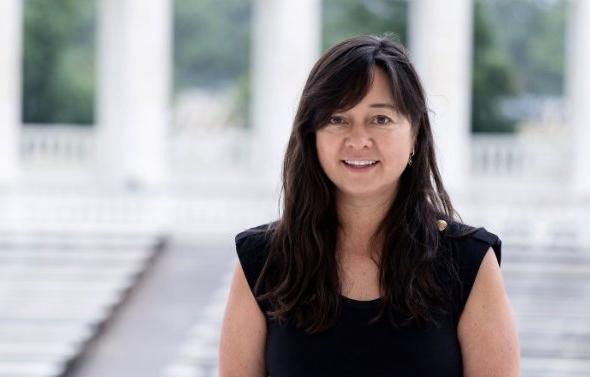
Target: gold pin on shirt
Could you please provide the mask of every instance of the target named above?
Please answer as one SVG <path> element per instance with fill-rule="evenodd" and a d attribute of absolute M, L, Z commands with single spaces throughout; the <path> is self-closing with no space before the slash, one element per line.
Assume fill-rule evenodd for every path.
<path fill-rule="evenodd" d="M 448 224 L 447 223 L 445 220 L 440 219 L 436 221 L 437 225 L 439 231 L 442 231 L 446 229 Z"/>

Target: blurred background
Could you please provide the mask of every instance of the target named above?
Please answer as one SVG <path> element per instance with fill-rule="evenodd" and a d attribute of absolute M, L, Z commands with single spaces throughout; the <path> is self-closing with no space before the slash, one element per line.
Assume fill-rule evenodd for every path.
<path fill-rule="evenodd" d="M 128 376 L 192 377 L 217 375 L 217 346 L 230 275 L 237 261 L 233 236 L 241 230 L 273 220 L 279 215 L 280 166 L 300 93 L 313 62 L 330 46 L 353 35 L 390 33 L 406 44 L 427 92 L 437 150 L 444 180 L 463 221 L 497 233 L 503 241 L 502 271 L 520 331 L 523 376 L 590 376 L 590 147 L 590 43 L 590 0 L 251 0 L 0 0 L 0 377 L 67 376 L 85 377 Z"/>

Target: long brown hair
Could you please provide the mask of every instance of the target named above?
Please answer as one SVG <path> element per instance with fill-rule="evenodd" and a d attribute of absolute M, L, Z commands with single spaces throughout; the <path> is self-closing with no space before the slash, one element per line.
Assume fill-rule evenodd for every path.
<path fill-rule="evenodd" d="M 349 109 L 361 100 L 369 90 L 375 67 L 382 68 L 390 80 L 394 101 L 399 111 L 409 119 L 416 139 L 413 163 L 405 169 L 400 178 L 395 198 L 371 240 L 374 246 L 381 239 L 380 275 L 379 282 L 383 295 L 380 313 L 370 323 L 386 317 L 394 327 L 413 322 L 420 324 L 436 321 L 435 312 L 447 313 L 450 295 L 438 278 L 440 233 L 436 225 L 436 219 L 451 221 L 458 217 L 444 188 L 437 165 L 431 128 L 423 88 L 404 47 L 389 36 L 364 35 L 348 39 L 333 46 L 322 55 L 312 69 L 303 90 L 285 154 L 282 173 L 282 194 L 284 198 L 281 216 L 269 229 L 269 254 L 255 288 L 258 300 L 268 300 L 272 309 L 266 312 L 270 317 L 281 322 L 292 319 L 296 325 L 309 333 L 316 333 L 327 329 L 335 323 L 340 312 L 342 301 L 335 251 L 337 230 L 339 226 L 334 197 L 334 186 L 319 164 L 315 143 L 315 131 L 325 123 L 336 109 Z M 452 265 L 447 262 L 448 271 L 453 273 Z"/>

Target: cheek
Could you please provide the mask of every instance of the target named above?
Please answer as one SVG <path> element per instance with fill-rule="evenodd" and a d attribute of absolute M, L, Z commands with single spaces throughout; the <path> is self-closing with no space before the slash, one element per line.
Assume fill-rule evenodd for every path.
<path fill-rule="evenodd" d="M 395 139 L 390 141 L 387 145 L 382 145 L 382 148 L 384 159 L 388 168 L 397 171 L 404 168 L 411 152 L 411 141 Z"/>
<path fill-rule="evenodd" d="M 320 136 L 316 136 L 316 150 L 320 164 L 325 171 L 326 167 L 330 162 L 332 158 L 331 157 L 332 152 L 331 144 L 325 138 Z"/>

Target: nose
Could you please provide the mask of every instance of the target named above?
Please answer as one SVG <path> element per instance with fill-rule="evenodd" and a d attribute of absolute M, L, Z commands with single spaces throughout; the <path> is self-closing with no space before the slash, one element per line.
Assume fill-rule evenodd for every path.
<path fill-rule="evenodd" d="M 369 133 L 362 127 L 352 127 L 350 134 L 346 137 L 345 142 L 345 147 L 353 149 L 362 149 L 371 147 L 373 142 L 371 137 Z"/>

